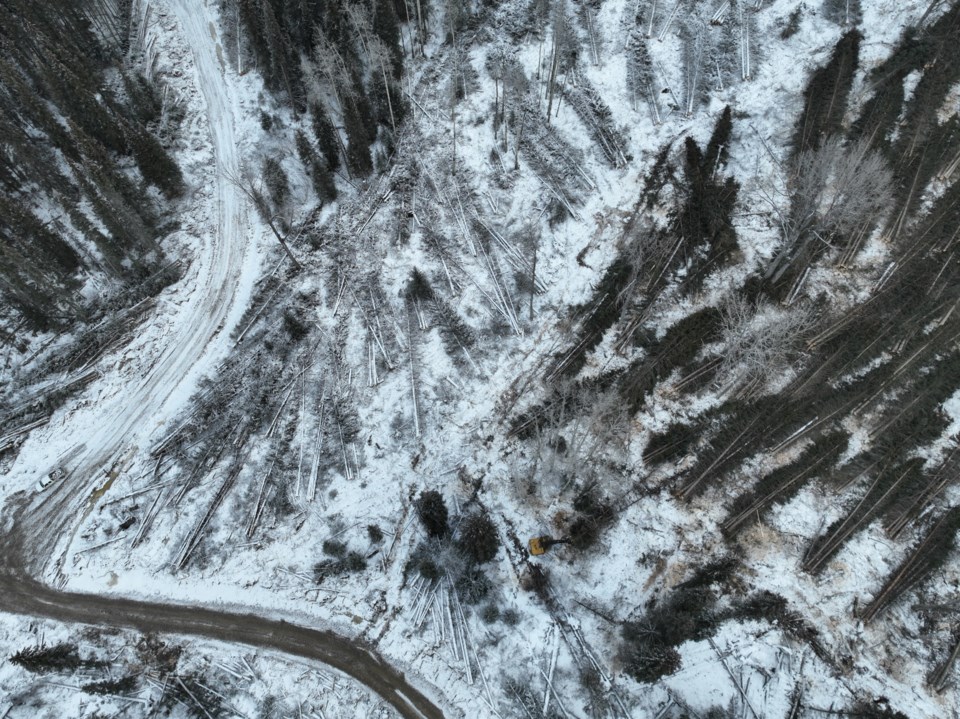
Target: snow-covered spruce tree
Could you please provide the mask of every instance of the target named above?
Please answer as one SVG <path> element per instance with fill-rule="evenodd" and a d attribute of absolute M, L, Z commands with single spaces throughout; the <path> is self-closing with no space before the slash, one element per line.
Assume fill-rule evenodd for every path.
<path fill-rule="evenodd" d="M 330 120 L 326 110 L 321 103 L 315 103 L 311 106 L 312 126 L 315 137 L 328 169 L 333 173 L 340 168 L 340 141 L 336 130 Z"/>
<path fill-rule="evenodd" d="M 456 544 L 462 553 L 479 565 L 491 561 L 496 555 L 500 547 L 500 543 L 496 526 L 485 511 L 479 511 L 468 515 L 461 520 L 457 533 Z"/>
<path fill-rule="evenodd" d="M 448 510 L 441 494 L 435 490 L 423 490 L 416 502 L 416 508 L 417 514 L 429 537 L 440 538 L 444 537 L 449 533 L 448 516 Z"/>
<path fill-rule="evenodd" d="M 301 130 L 297 130 L 295 134 L 295 140 L 298 154 L 307 174 L 310 178 L 319 202 L 325 204 L 337 198 L 337 190 L 331 172 L 328 168 L 325 160 L 321 159 L 307 138 L 306 134 Z"/>

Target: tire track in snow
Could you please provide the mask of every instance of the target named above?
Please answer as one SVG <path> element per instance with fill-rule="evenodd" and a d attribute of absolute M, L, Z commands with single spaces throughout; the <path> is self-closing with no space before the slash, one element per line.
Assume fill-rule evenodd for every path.
<path fill-rule="evenodd" d="M 240 103 L 225 76 L 209 34 L 214 12 L 204 3 L 187 0 L 171 0 L 169 9 L 189 47 L 193 76 L 206 104 L 207 129 L 215 163 L 215 189 L 216 207 L 214 228 L 197 238 L 197 251 L 182 279 L 162 294 L 157 305 L 167 313 L 154 318 L 152 332 L 160 336 L 141 343 L 142 348 L 160 352 L 155 358 L 141 352 L 133 358 L 134 367 L 124 372 L 107 370 L 98 385 L 85 394 L 87 407 L 69 413 L 62 423 L 34 433 L 21 450 L 16 463 L 26 471 L 42 474 L 50 467 L 50 455 L 76 454 L 69 464 L 69 479 L 32 498 L 30 510 L 31 523 L 45 530 L 36 540 L 33 559 L 45 560 L 59 544 L 61 563 L 91 492 L 108 481 L 104 471 L 117 464 L 144 466 L 151 439 L 183 408 L 204 372 L 227 350 L 230 331 L 240 317 L 251 292 L 257 263 L 247 260 L 255 251 L 260 232 L 248 229 L 248 209 L 242 193 L 228 178 L 240 176 L 235 118 Z"/>

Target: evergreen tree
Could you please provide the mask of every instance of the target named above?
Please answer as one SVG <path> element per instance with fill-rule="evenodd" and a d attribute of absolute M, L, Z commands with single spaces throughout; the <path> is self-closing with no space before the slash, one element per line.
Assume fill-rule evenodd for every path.
<path fill-rule="evenodd" d="M 704 173 L 712 173 L 726 165 L 729 152 L 730 135 L 732 131 L 732 116 L 729 104 L 724 109 L 716 124 L 707 146 L 706 154 L 703 161 Z"/>
<path fill-rule="evenodd" d="M 16 664 L 33 673 L 41 673 L 53 671 L 63 671 L 72 670 L 89 663 L 79 656 L 77 645 L 72 643 L 61 643 L 49 647 L 39 646 L 26 648 L 19 651 L 10 658 L 11 663 Z"/>
<path fill-rule="evenodd" d="M 386 127 L 399 126 L 407 114 L 407 104 L 397 83 L 388 75 L 386 86 L 377 72 L 372 81 L 370 95 L 377 123 Z M 389 98 L 388 98 L 386 89 L 389 88 Z"/>
<path fill-rule="evenodd" d="M 182 194 L 185 188 L 182 174 L 179 167 L 155 137 L 140 127 L 130 124 L 126 128 L 129 147 L 146 181 L 156 186 L 169 198 L 174 198 Z"/>
<path fill-rule="evenodd" d="M 136 113 L 136 119 L 141 123 L 145 124 L 159 120 L 162 110 L 163 102 L 154 84 L 139 72 L 133 73 L 125 71 L 122 74 L 125 92 L 129 99 L 131 108 Z"/>
<path fill-rule="evenodd" d="M 299 158 L 306 169 L 309 169 L 316 156 L 314 149 L 310 144 L 304 132 L 298 129 L 295 133 L 295 144 Z"/>
<path fill-rule="evenodd" d="M 313 130 L 321 152 L 331 173 L 340 168 L 340 144 L 335 134 L 337 131 L 332 124 L 322 104 L 313 104 L 311 111 L 313 122 Z"/>
<path fill-rule="evenodd" d="M 343 121 L 348 143 L 347 152 L 347 163 L 352 172 L 362 177 L 369 175 L 373 169 L 372 159 L 370 149 L 376 134 L 376 124 L 373 118 L 369 102 L 363 92 L 362 87 L 358 81 L 356 93 L 351 97 L 345 97 L 343 105 Z"/>
<path fill-rule="evenodd" d="M 313 52 L 315 45 L 315 37 L 314 28 L 322 19 L 322 3 L 317 0 L 284 0 L 282 12 L 282 22 L 287 31 L 293 47 L 296 51 L 308 56 Z"/>
<path fill-rule="evenodd" d="M 446 536 L 449 530 L 448 523 L 448 510 L 440 493 L 435 490 L 424 490 L 416 502 L 416 511 L 428 535 L 437 538 Z"/>
<path fill-rule="evenodd" d="M 317 23 L 317 28 L 322 35 L 339 54 L 345 66 L 351 68 L 362 66 L 355 45 L 355 33 L 348 20 L 348 15 L 343 0 L 318 0 L 320 7 L 318 11 L 322 19 Z"/>
<path fill-rule="evenodd" d="M 338 193 L 332 173 L 318 161 L 315 161 L 310 169 L 310 176 L 317 196 L 321 204 L 325 204 L 331 202 L 337 198 Z"/>
<path fill-rule="evenodd" d="M 804 93 L 805 104 L 794 134 L 793 143 L 794 158 L 806 150 L 817 150 L 824 138 L 839 133 L 846 110 L 848 97 L 859 62 L 859 51 L 862 34 L 856 30 L 852 30 L 840 38 L 828 63 L 813 74 Z"/>
<path fill-rule="evenodd" d="M 381 39 L 391 55 L 393 74 L 395 79 L 399 79 L 402 73 L 403 56 L 400 39 L 400 30 L 393 0 L 374 0 L 373 31 L 375 35 Z"/>
<path fill-rule="evenodd" d="M 462 520 L 457 537 L 457 546 L 464 554 L 477 564 L 485 563 L 494 559 L 500 547 L 500 543 L 496 527 L 486 512 L 478 512 L 468 516 Z"/>
<path fill-rule="evenodd" d="M 246 38 L 250 45 L 257 63 L 261 67 L 269 67 L 270 61 L 270 55 L 265 36 L 259 6 L 259 0 L 237 0 L 240 20 L 246 31 Z"/>
<path fill-rule="evenodd" d="M 268 51 L 269 61 L 267 77 L 269 86 L 276 90 L 284 90 L 296 108 L 301 93 L 294 91 L 294 83 L 297 78 L 295 65 L 290 55 L 291 41 L 280 24 L 274 9 L 268 0 L 264 0 L 262 4 L 262 17 L 264 37 Z"/>
<path fill-rule="evenodd" d="M 337 198 L 337 190 L 331 173 L 324 164 L 310 144 L 306 136 L 302 131 L 297 130 L 295 138 L 298 154 L 305 169 L 311 180 L 320 203 L 325 204 Z"/>
<path fill-rule="evenodd" d="M 264 160 L 262 170 L 263 178 L 274 206 L 278 211 L 285 206 L 290 193 L 289 182 L 287 175 L 279 161 L 273 157 L 269 157 Z"/>

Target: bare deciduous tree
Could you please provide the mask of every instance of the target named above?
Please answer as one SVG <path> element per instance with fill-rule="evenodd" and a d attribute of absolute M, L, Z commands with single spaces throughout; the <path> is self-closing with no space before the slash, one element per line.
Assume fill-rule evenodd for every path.
<path fill-rule="evenodd" d="M 335 95 L 338 103 L 342 106 L 344 93 L 349 94 L 353 92 L 351 75 L 343 58 L 335 45 L 318 29 L 316 33 L 315 48 L 312 60 L 313 67 L 316 68 L 317 76 L 327 80 Z"/>
<path fill-rule="evenodd" d="M 812 243 L 820 243 L 826 247 L 834 247 L 838 238 L 846 241 L 848 255 L 855 251 L 877 219 L 890 204 L 892 193 L 892 173 L 881 153 L 871 149 L 865 140 L 846 146 L 840 137 L 830 137 L 816 149 L 801 152 L 786 181 L 791 203 L 789 215 L 779 214 L 785 244 L 767 268 L 767 277 L 776 282 L 796 258 Z"/>
<path fill-rule="evenodd" d="M 795 195 L 806 212 L 799 218 L 803 223 L 807 217 L 816 218 L 817 229 L 821 234 L 836 235 L 849 235 L 874 219 L 891 201 L 892 174 L 881 153 L 870 149 L 865 140 L 845 147 L 836 136 L 826 141 L 819 149 L 800 153 L 795 174 Z"/>
<path fill-rule="evenodd" d="M 812 317 L 806 309 L 795 307 L 785 310 L 769 306 L 756 306 L 736 295 L 722 309 L 725 343 L 723 360 L 717 374 L 723 392 L 737 398 L 755 396 L 762 391 L 769 380 L 785 374 L 794 360 L 805 331 L 811 327 Z"/>

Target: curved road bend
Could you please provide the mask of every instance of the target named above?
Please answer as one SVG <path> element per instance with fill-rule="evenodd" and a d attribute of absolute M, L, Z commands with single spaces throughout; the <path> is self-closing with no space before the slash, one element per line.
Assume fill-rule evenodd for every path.
<path fill-rule="evenodd" d="M 67 534 L 84 501 L 83 489 L 103 466 L 126 449 L 144 446 L 158 415 L 172 412 L 173 389 L 181 384 L 219 333 L 232 302 L 244 258 L 244 202 L 226 176 L 239 166 L 233 130 L 236 99 L 221 72 L 225 69 L 214 51 L 215 8 L 196 0 L 172 0 L 167 4 L 177 18 L 195 61 L 197 80 L 207 104 L 209 125 L 218 168 L 217 197 L 219 213 L 216 237 L 202 249 L 192 266 L 202 290 L 192 294 L 181 307 L 184 322 L 155 365 L 99 409 L 100 416 L 75 425 L 73 435 L 87 438 L 72 469 L 72 477 L 40 496 L 32 496 L 17 510 L 9 502 L 5 510 L 15 515 L 0 538 L 0 611 L 110 628 L 130 628 L 143 632 L 180 634 L 244 644 L 323 662 L 360 681 L 408 719 L 443 719 L 443 711 L 407 682 L 405 676 L 361 644 L 335 634 L 275 620 L 206 608 L 58 591 L 32 578 L 30 570 L 47 561 L 55 543 Z"/>
<path fill-rule="evenodd" d="M 130 628 L 142 632 L 186 635 L 232 643 L 238 643 L 319 661 L 352 677 L 377 694 L 402 716 L 411 719 L 445 719 L 442 711 L 418 690 L 409 684 L 403 674 L 381 659 L 375 651 L 331 632 L 313 629 L 282 621 L 267 619 L 250 614 L 239 614 L 194 606 L 182 606 L 86 594 L 57 591 L 32 578 L 10 559 L 20 555 L 19 543 L 9 536 L 0 548 L 2 555 L 0 569 L 0 609 L 6 612 L 110 628 Z"/>

